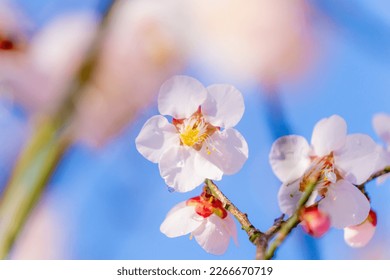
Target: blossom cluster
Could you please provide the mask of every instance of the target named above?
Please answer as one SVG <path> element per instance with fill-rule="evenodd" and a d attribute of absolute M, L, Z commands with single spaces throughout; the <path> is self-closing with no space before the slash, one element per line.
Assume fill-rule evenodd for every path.
<path fill-rule="evenodd" d="M 244 111 L 244 102 L 241 93 L 233 86 L 222 84 L 212 85 L 206 88 L 196 79 L 186 76 L 174 76 L 162 85 L 158 97 L 158 108 L 161 115 L 151 117 L 145 124 L 136 139 L 136 147 L 143 156 L 152 162 L 158 163 L 161 176 L 168 186 L 179 192 L 187 192 L 194 189 L 207 179 L 220 180 L 224 174 L 234 174 L 240 170 L 248 157 L 248 146 L 244 138 L 234 127 L 242 118 Z M 191 232 L 197 241 L 206 251 L 216 254 L 224 253 L 229 243 L 230 236 L 235 237 L 236 232 L 233 220 L 216 198 L 204 192 L 200 196 L 189 200 L 176 206 L 168 214 L 161 227 L 161 231 L 169 237 L 174 237 L 187 234 Z M 170 121 L 162 115 L 167 115 L 171 117 Z"/>
<path fill-rule="evenodd" d="M 363 186 L 373 173 L 389 165 L 390 152 L 376 143 L 372 138 L 364 134 L 347 134 L 347 125 L 344 119 L 336 114 L 320 121 L 315 125 L 310 144 L 302 136 L 294 135 L 283 136 L 273 143 L 269 156 L 270 164 L 275 174 L 282 182 L 278 196 L 279 205 L 282 212 L 290 216 L 298 211 L 302 226 L 308 233 L 319 238 L 332 227 L 344 230 L 345 241 L 352 247 L 360 247 L 366 245 L 374 234 L 377 222 L 376 213 L 371 208 L 369 198 Z M 233 128 L 240 120 L 244 112 L 244 104 L 242 96 L 238 90 L 228 85 L 213 85 L 206 88 L 196 79 L 186 76 L 174 76 L 162 85 L 158 97 L 158 108 L 161 114 L 150 118 L 144 125 L 136 139 L 136 146 L 139 152 L 150 161 L 158 164 L 161 176 L 168 186 L 179 192 L 191 191 L 206 179 L 221 180 L 223 174 L 233 174 L 239 171 L 248 157 L 248 146 L 241 134 Z M 218 254 L 225 252 L 230 236 L 236 236 L 233 222 L 220 201 L 205 189 L 201 195 L 181 203 L 172 209 L 161 226 L 161 231 L 169 237 L 174 237 L 190 233 L 207 252 Z M 390 138 L 389 115 L 379 115 L 374 118 L 374 125 L 378 134 L 389 144 Z M 311 173 L 317 173 L 316 186 L 304 208 L 296 209 L 306 187 L 305 181 Z M 168 115 L 170 119 L 161 115 Z"/>
<path fill-rule="evenodd" d="M 364 189 L 364 184 L 372 174 L 388 165 L 384 160 L 388 155 L 370 136 L 362 134 L 347 134 L 347 125 L 344 119 L 337 115 L 332 116 L 321 120 L 315 125 L 310 144 L 303 137 L 296 135 L 285 136 L 276 140 L 271 149 L 269 157 L 271 166 L 275 174 L 282 182 L 278 195 L 279 206 L 282 212 L 291 215 L 296 211 L 297 204 L 305 190 L 303 182 L 306 173 L 317 170 L 319 178 L 315 189 L 301 214 L 302 224 L 305 230 L 314 236 L 322 236 L 331 226 L 340 229 L 344 229 L 344 236 L 346 243 L 353 247 L 360 247 L 366 245 L 373 235 L 377 224 L 376 213 L 370 208 L 370 201 Z M 380 117 L 375 119 L 375 123 L 382 136 L 386 134 L 384 127 L 390 124 Z"/>
<path fill-rule="evenodd" d="M 270 86 L 305 69 L 312 58 L 312 35 L 306 23 L 308 6 L 303 0 L 281 1 L 250 0 L 243 6 L 241 1 L 169 0 L 164 1 L 134 0 L 116 2 L 103 25 L 99 27 L 100 17 L 90 12 L 64 14 L 33 33 L 27 19 L 6 1 L 0 2 L 0 91 L 6 91 L 32 115 L 56 116 L 58 112 L 71 112 L 63 123 L 71 132 L 73 141 L 80 140 L 95 147 L 105 143 L 135 117 L 138 112 L 151 102 L 158 91 L 157 103 L 159 114 L 148 119 L 134 141 L 140 154 L 153 163 L 158 164 L 159 173 L 169 188 L 180 193 L 192 191 L 208 180 L 219 181 L 226 175 L 233 175 L 241 170 L 248 158 L 248 144 L 236 127 L 245 112 L 244 98 L 239 90 L 229 84 L 214 84 L 207 87 L 192 77 L 177 74 L 190 59 L 210 63 L 226 75 L 245 80 L 249 79 Z M 346 243 L 353 247 L 361 247 L 367 244 L 373 236 L 377 225 L 377 214 L 372 208 L 365 184 L 378 172 L 389 169 L 390 163 L 390 115 L 378 113 L 373 120 L 374 129 L 386 146 L 381 146 L 366 134 L 347 134 L 347 123 L 341 116 L 335 115 L 322 119 L 315 125 L 310 143 L 300 135 L 283 136 L 274 142 L 269 153 L 269 162 L 275 175 L 282 182 L 278 195 L 279 209 L 288 216 L 298 215 L 300 224 L 309 235 L 322 237 L 331 227 L 343 230 Z M 176 205 L 169 212 L 159 228 L 168 238 L 190 234 L 207 253 L 224 254 L 232 239 L 237 243 L 237 232 L 235 222 L 226 204 L 205 185 L 200 194 Z M 75 78 L 86 61 L 90 60 L 89 52 L 93 53 L 93 71 L 75 96 L 71 96 Z M 304 206 L 298 206 L 307 191 L 307 179 L 315 174 L 315 186 Z M 389 175 L 378 176 L 382 183 Z M 181 26 L 187 25 L 189 31 L 182 31 Z M 180 24 L 171 19 L 181 18 Z M 100 46 L 95 53 L 94 43 Z M 219 17 L 228 19 L 214 21 Z M 63 104 L 71 104 L 69 109 Z"/>

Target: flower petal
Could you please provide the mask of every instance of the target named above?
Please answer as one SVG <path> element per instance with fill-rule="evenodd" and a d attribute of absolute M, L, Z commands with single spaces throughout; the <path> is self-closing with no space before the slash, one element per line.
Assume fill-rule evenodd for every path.
<path fill-rule="evenodd" d="M 171 124 L 168 121 L 165 117 L 157 115 L 150 118 L 144 125 L 140 132 L 135 141 L 137 150 L 146 158 L 154 163 L 158 163 L 163 153 L 172 146 L 180 146 L 180 140 L 176 128 Z"/>
<path fill-rule="evenodd" d="M 200 176 L 204 178 L 207 178 L 213 180 L 221 180 L 223 175 L 223 171 L 205 157 L 200 154 L 202 153 L 196 153 L 194 165 L 194 172 Z"/>
<path fill-rule="evenodd" d="M 356 226 L 348 227 L 344 228 L 344 239 L 347 244 L 352 247 L 357 248 L 364 247 L 372 238 L 375 232 L 376 228 L 376 226 L 372 225 L 367 219 L 365 222 L 361 224 Z"/>
<path fill-rule="evenodd" d="M 390 151 L 387 150 L 383 147 L 379 145 L 377 145 L 377 149 L 376 150 L 378 154 L 378 158 L 376 166 L 376 171 L 383 170 L 385 167 L 390 166 Z"/>
<path fill-rule="evenodd" d="M 232 128 L 228 128 L 223 131 L 216 131 L 213 135 L 209 137 L 203 145 L 200 151 L 200 155 L 205 159 L 213 164 L 219 168 L 223 173 L 228 175 L 233 174 L 239 171 L 242 167 L 248 157 L 248 146 L 243 136 L 236 130 Z"/>
<path fill-rule="evenodd" d="M 360 134 L 351 134 L 346 137 L 345 145 L 340 149 L 334 152 L 335 166 L 340 172 L 343 178 L 356 185 L 364 183 L 373 172 L 377 171 L 377 164 L 380 154 L 378 153 L 377 144 L 368 135 Z"/>
<path fill-rule="evenodd" d="M 284 184 L 280 187 L 278 194 L 278 199 L 279 207 L 282 213 L 284 213 L 290 216 L 294 213 L 297 207 L 297 205 L 302 195 L 302 193 L 299 189 L 300 180 L 296 180 L 296 181 L 288 185 Z"/>
<path fill-rule="evenodd" d="M 203 222 L 204 218 L 198 215 L 195 211 L 193 206 L 187 206 L 185 202 L 181 202 L 169 211 L 165 219 L 160 227 L 160 231 L 168 237 L 176 237 L 188 234 L 197 229 Z"/>
<path fill-rule="evenodd" d="M 344 119 L 337 115 L 330 116 L 332 117 L 322 119 L 315 125 L 312 136 L 311 143 L 317 156 L 322 156 L 330 154 L 333 151 L 338 149 L 344 145 L 346 134 L 347 136 L 347 125 Z"/>
<path fill-rule="evenodd" d="M 230 85 L 218 84 L 207 87 L 208 95 L 207 99 L 202 105 L 202 112 L 206 120 L 216 127 L 230 128 L 235 126 L 241 119 L 243 115 L 245 108 L 243 97 L 241 93 L 234 87 Z"/>
<path fill-rule="evenodd" d="M 287 183 L 291 182 L 297 179 L 302 176 L 310 164 L 309 154 L 310 150 L 310 147 L 305 138 L 295 135 L 288 135 L 290 136 L 279 137 L 273 144 L 269 156 L 270 164 L 275 174 L 282 182 Z"/>
<path fill-rule="evenodd" d="M 378 136 L 389 145 L 390 145 L 390 115 L 384 113 L 375 114 L 372 121 L 374 129 Z"/>
<path fill-rule="evenodd" d="M 232 224 L 232 220 L 222 219 L 216 215 L 212 215 L 206 219 L 208 222 L 201 224 L 203 225 L 193 232 L 195 238 L 199 245 L 207 252 L 212 254 L 219 255 L 223 254 L 227 249 L 230 241 L 230 237 L 236 232 L 234 221 Z"/>
<path fill-rule="evenodd" d="M 196 153 L 194 149 L 182 146 L 173 146 L 162 154 L 159 164 L 160 175 L 163 177 L 167 185 L 174 188 L 177 192 L 187 192 L 192 190 L 203 182 L 205 178 L 200 176 L 195 172 L 195 163 L 194 165 Z"/>
<path fill-rule="evenodd" d="M 158 106 L 159 112 L 163 115 L 170 115 L 177 119 L 181 119 L 190 117 L 194 113 L 198 110 L 199 106 L 206 100 L 207 96 L 207 92 L 204 86 L 197 80 L 193 78 L 186 76 L 175 76 L 168 80 L 161 86 L 158 98 Z"/>
<path fill-rule="evenodd" d="M 331 225 L 336 228 L 343 228 L 360 224 L 367 218 L 370 210 L 370 203 L 363 193 L 356 187 L 347 181 L 345 180 L 339 180 L 337 183 L 328 187 L 328 191 L 324 199 L 319 202 L 319 209 L 329 215 L 331 220 Z"/>

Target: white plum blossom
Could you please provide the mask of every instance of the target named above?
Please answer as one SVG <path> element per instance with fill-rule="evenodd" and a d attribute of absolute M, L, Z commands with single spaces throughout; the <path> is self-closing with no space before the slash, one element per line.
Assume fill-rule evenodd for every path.
<path fill-rule="evenodd" d="M 248 146 L 242 135 L 233 128 L 240 120 L 244 111 L 244 105 L 243 98 L 240 92 L 232 86 L 223 84 L 215 84 L 206 88 L 196 79 L 186 76 L 175 76 L 162 84 L 158 98 L 158 110 L 163 115 L 169 115 L 173 117 L 171 123 L 166 117 L 159 115 L 151 117 L 145 124 L 136 139 L 136 147 L 143 156 L 154 163 L 158 163 L 160 172 L 167 185 L 180 192 L 190 191 L 202 183 L 205 179 L 220 180 L 223 174 L 233 174 L 239 171 L 248 157 Z"/>
<path fill-rule="evenodd" d="M 388 114 L 383 113 L 379 113 L 373 116 L 373 126 L 375 131 L 382 140 L 387 144 L 389 150 L 390 148 L 390 115 Z"/>
<path fill-rule="evenodd" d="M 194 237 L 197 242 L 206 252 L 217 255 L 223 254 L 227 250 L 231 237 L 237 243 L 237 235 L 236 226 L 231 214 L 226 211 L 220 201 L 204 192 L 201 195 L 180 203 L 170 210 L 160 227 L 161 232 L 167 236 L 172 238 L 184 235 L 191 234 L 191 238 Z"/>
<path fill-rule="evenodd" d="M 347 135 L 347 124 L 338 114 L 330 117 L 322 119 L 315 125 L 311 140 L 311 146 L 303 137 L 295 135 L 285 136 L 276 140 L 272 146 L 269 158 L 273 170 L 276 175 L 283 183 L 278 195 L 279 203 L 282 212 L 291 215 L 294 211 L 303 191 L 299 179 L 311 168 L 319 168 L 321 173 L 320 180 L 308 204 L 318 201 L 318 209 L 329 215 L 332 227 L 341 228 L 360 224 L 367 218 L 370 208 L 370 203 L 364 194 L 355 186 L 364 183 L 375 170 L 378 157 L 377 145 L 368 135 L 360 134 L 353 134 Z"/>
<path fill-rule="evenodd" d="M 386 145 L 387 147 L 378 146 L 379 160 L 378 159 L 377 171 L 382 170 L 386 167 L 390 166 L 390 115 L 383 113 L 379 113 L 374 116 L 372 121 L 374 129 L 377 134 L 382 140 Z M 383 183 L 386 179 L 390 177 L 390 173 L 382 176 L 377 179 L 378 183 Z"/>
<path fill-rule="evenodd" d="M 363 247 L 368 244 L 368 243 L 372 238 L 374 234 L 376 229 L 377 219 L 376 213 L 372 210 L 371 210 L 368 217 L 367 218 L 364 222 L 358 225 L 344 228 L 344 239 L 347 244 L 352 247 L 357 248 Z"/>

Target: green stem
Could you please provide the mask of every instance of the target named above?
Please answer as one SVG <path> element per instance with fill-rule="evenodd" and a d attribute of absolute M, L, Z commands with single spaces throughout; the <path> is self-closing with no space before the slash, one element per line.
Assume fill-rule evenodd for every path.
<path fill-rule="evenodd" d="M 282 224 L 274 241 L 270 244 L 268 249 L 265 255 L 265 259 L 272 259 L 277 249 L 283 242 L 292 230 L 294 228 L 300 223 L 299 215 L 301 211 L 305 206 L 316 186 L 318 182 L 318 178 L 315 179 L 308 182 L 302 195 L 298 203 L 297 208 L 295 212 L 286 222 Z"/>
<path fill-rule="evenodd" d="M 70 138 L 65 128 L 67 123 L 72 117 L 74 110 L 74 105 L 78 99 L 82 90 L 90 79 L 96 64 L 100 44 L 104 37 L 107 16 L 111 10 L 116 0 L 113 0 L 100 25 L 100 30 L 90 48 L 88 55 L 79 70 L 73 82 L 69 87 L 67 98 L 56 113 L 40 122 L 36 129 L 35 133 L 22 152 L 0 202 L 0 258 L 6 258 L 8 255 L 35 205 L 39 200 L 53 172 L 61 159 L 64 152 L 68 147 L 70 143 Z"/>
<path fill-rule="evenodd" d="M 34 206 L 41 196 L 48 180 L 52 172 L 55 168 L 64 151 L 68 145 L 68 141 L 63 137 L 59 138 L 56 133 L 57 127 L 47 119 L 40 126 L 23 152 L 21 159 L 18 163 L 8 185 L 3 195 L 0 205 L 0 258 L 6 258 Z"/>

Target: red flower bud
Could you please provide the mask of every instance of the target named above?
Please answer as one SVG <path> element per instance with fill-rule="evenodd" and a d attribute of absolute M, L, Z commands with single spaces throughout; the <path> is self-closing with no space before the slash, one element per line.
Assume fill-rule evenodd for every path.
<path fill-rule="evenodd" d="M 309 234 L 315 237 L 320 237 L 328 231 L 330 227 L 330 219 L 328 215 L 318 209 L 318 206 L 311 206 L 306 208 L 305 208 L 301 211 L 300 218 L 302 222 L 301 223 L 302 226 L 305 231 Z"/>

